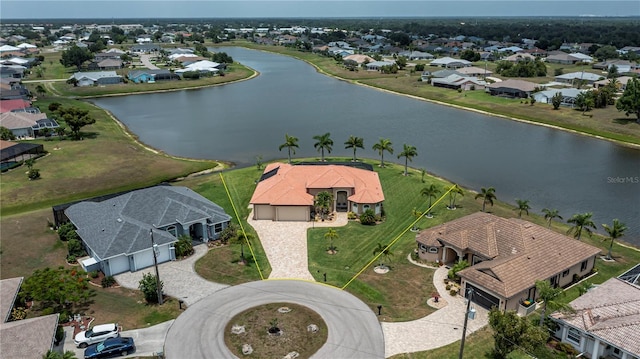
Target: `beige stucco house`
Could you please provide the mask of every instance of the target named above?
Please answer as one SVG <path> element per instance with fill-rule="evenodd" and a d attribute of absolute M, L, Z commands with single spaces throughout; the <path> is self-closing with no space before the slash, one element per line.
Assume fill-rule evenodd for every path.
<path fill-rule="evenodd" d="M 549 280 L 554 287 L 563 287 L 591 273 L 600 249 L 543 227 L 518 218 L 507 219 L 483 212 L 478 212 L 440 225 L 421 232 L 416 236 L 419 257 L 426 260 L 451 265 L 460 260 L 466 260 L 471 266 L 457 273 L 462 279 L 462 293 L 468 294 L 468 289 L 473 289 L 475 302 L 486 308 L 495 307 L 505 310 L 516 310 L 521 313 L 529 311 L 519 308 L 524 300 L 535 300 L 538 296 L 535 284 L 536 280 Z"/>
<path fill-rule="evenodd" d="M 253 219 L 260 220 L 289 221 L 311 221 L 315 197 L 319 192 L 326 191 L 332 194 L 333 200 L 330 211 L 344 212 L 351 211 L 359 215 L 368 209 L 373 210 L 375 214 L 381 214 L 384 196 L 377 172 L 371 170 L 336 164 L 304 164 L 294 165 L 283 163 L 272 163 L 266 167 L 258 183 L 250 202 L 253 207 Z"/>

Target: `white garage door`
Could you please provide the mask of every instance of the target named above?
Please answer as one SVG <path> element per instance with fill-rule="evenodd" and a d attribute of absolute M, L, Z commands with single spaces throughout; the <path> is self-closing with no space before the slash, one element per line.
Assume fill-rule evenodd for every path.
<path fill-rule="evenodd" d="M 150 249 L 145 251 L 134 254 L 135 265 L 137 270 L 152 266 L 154 265 L 153 253 Z M 158 247 L 159 251 L 157 259 L 158 263 L 162 263 L 170 260 L 169 244 Z"/>
<path fill-rule="evenodd" d="M 276 208 L 276 216 L 278 221 L 308 221 L 310 217 L 309 208 L 305 206 L 280 206 Z"/>
<path fill-rule="evenodd" d="M 110 275 L 115 275 L 120 273 L 127 272 L 130 270 L 128 258 L 128 257 L 123 255 L 121 256 L 109 259 L 109 265 Z"/>

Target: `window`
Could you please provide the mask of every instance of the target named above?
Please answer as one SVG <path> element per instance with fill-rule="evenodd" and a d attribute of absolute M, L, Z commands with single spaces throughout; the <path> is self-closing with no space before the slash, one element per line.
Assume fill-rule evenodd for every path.
<path fill-rule="evenodd" d="M 429 247 L 428 252 L 431 253 L 438 253 L 438 247 Z"/>
<path fill-rule="evenodd" d="M 568 341 L 577 345 L 580 345 L 581 340 L 581 336 L 579 331 L 577 329 L 573 328 L 569 328 L 567 332 L 567 339 Z"/>
<path fill-rule="evenodd" d="M 580 271 L 585 271 L 587 269 L 588 261 L 589 260 L 586 260 L 581 263 L 581 267 Z"/>
<path fill-rule="evenodd" d="M 216 233 L 220 233 L 222 230 L 222 223 L 218 223 L 214 225 L 214 232 Z"/>
<path fill-rule="evenodd" d="M 562 277 L 565 277 L 570 274 L 568 273 L 570 272 L 568 269 L 564 271 L 563 270 Z"/>
<path fill-rule="evenodd" d="M 370 205 L 366 204 L 363 206 L 363 210 L 365 211 L 369 209 L 370 209 Z"/>
<path fill-rule="evenodd" d="M 419 244 L 419 248 L 423 251 L 426 251 L 427 249 L 427 247 L 423 244 Z"/>
<path fill-rule="evenodd" d="M 177 235 L 176 226 L 171 226 L 167 227 L 166 231 L 170 233 L 175 237 L 177 237 Z"/>

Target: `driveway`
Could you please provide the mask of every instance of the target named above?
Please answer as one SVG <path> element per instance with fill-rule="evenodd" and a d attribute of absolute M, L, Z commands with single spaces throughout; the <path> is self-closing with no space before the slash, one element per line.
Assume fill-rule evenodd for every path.
<path fill-rule="evenodd" d="M 409 322 L 381 323 L 385 338 L 385 358 L 402 353 L 424 351 L 444 346 L 457 341 L 461 339 L 466 307 L 465 299 L 460 296 L 451 296 L 446 289 L 443 281 L 449 270 L 443 266 L 434 271 L 433 281 L 441 298 L 447 302 L 446 306 L 423 318 Z M 467 335 L 487 325 L 488 321 L 488 311 L 477 305 L 472 305 L 476 312 L 475 320 L 468 319 Z"/>
<path fill-rule="evenodd" d="M 269 279 L 297 279 L 315 281 L 308 269 L 307 229 L 314 227 L 336 227 L 346 225 L 348 221 L 346 212 L 338 212 L 333 221 L 317 222 L 284 222 L 264 220 L 253 220 L 253 210 L 247 221 L 256 231 L 267 256 L 272 269 Z"/>
<path fill-rule="evenodd" d="M 152 357 L 155 353 L 162 352 L 167 332 L 174 322 L 174 319 L 160 324 L 146 328 L 130 330 L 121 332 L 121 337 L 132 337 L 136 346 L 136 352 L 126 357 Z M 69 350 L 74 352 L 77 358 L 84 358 L 84 349 L 77 348 L 73 342 L 73 327 L 68 326 L 64 328 L 65 330 L 65 338 L 63 351 Z"/>
<path fill-rule="evenodd" d="M 194 246 L 195 253 L 191 256 L 183 260 L 166 262 L 158 265 L 160 278 L 164 285 L 163 293 L 182 300 L 189 306 L 194 304 L 198 301 L 209 296 L 217 291 L 227 287 L 228 285 L 211 282 L 204 279 L 195 272 L 194 266 L 196 261 L 207 253 L 208 248 L 205 244 Z M 154 267 L 150 267 L 143 270 L 119 274 L 114 277 L 119 284 L 124 287 L 137 290 L 140 281 L 145 273 L 150 273 L 155 275 L 155 271 Z"/>
<path fill-rule="evenodd" d="M 140 60 L 144 67 L 151 70 L 156 70 L 160 68 L 156 66 L 153 64 L 152 64 L 150 60 L 151 56 L 150 54 L 141 54 L 140 56 Z"/>
<path fill-rule="evenodd" d="M 232 358 L 236 357 L 227 349 L 224 341 L 225 327 L 231 318 L 246 309 L 269 303 L 286 302 L 303 305 L 320 314 L 328 327 L 328 338 L 324 346 L 311 357 L 316 358 L 354 358 L 373 359 L 385 357 L 385 341 L 382 330 L 375 314 L 364 303 L 354 296 L 342 290 L 322 284 L 293 280 L 266 280 L 247 283 L 223 289 L 189 307 L 184 313 L 177 318 L 167 333 L 165 345 L 166 358 Z"/>

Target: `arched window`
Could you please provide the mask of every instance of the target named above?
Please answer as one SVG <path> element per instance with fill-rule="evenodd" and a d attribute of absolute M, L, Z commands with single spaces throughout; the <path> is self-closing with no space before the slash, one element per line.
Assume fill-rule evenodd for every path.
<path fill-rule="evenodd" d="M 170 233 L 175 237 L 177 237 L 177 233 L 176 226 L 172 225 L 168 227 L 167 227 L 166 231 Z"/>

